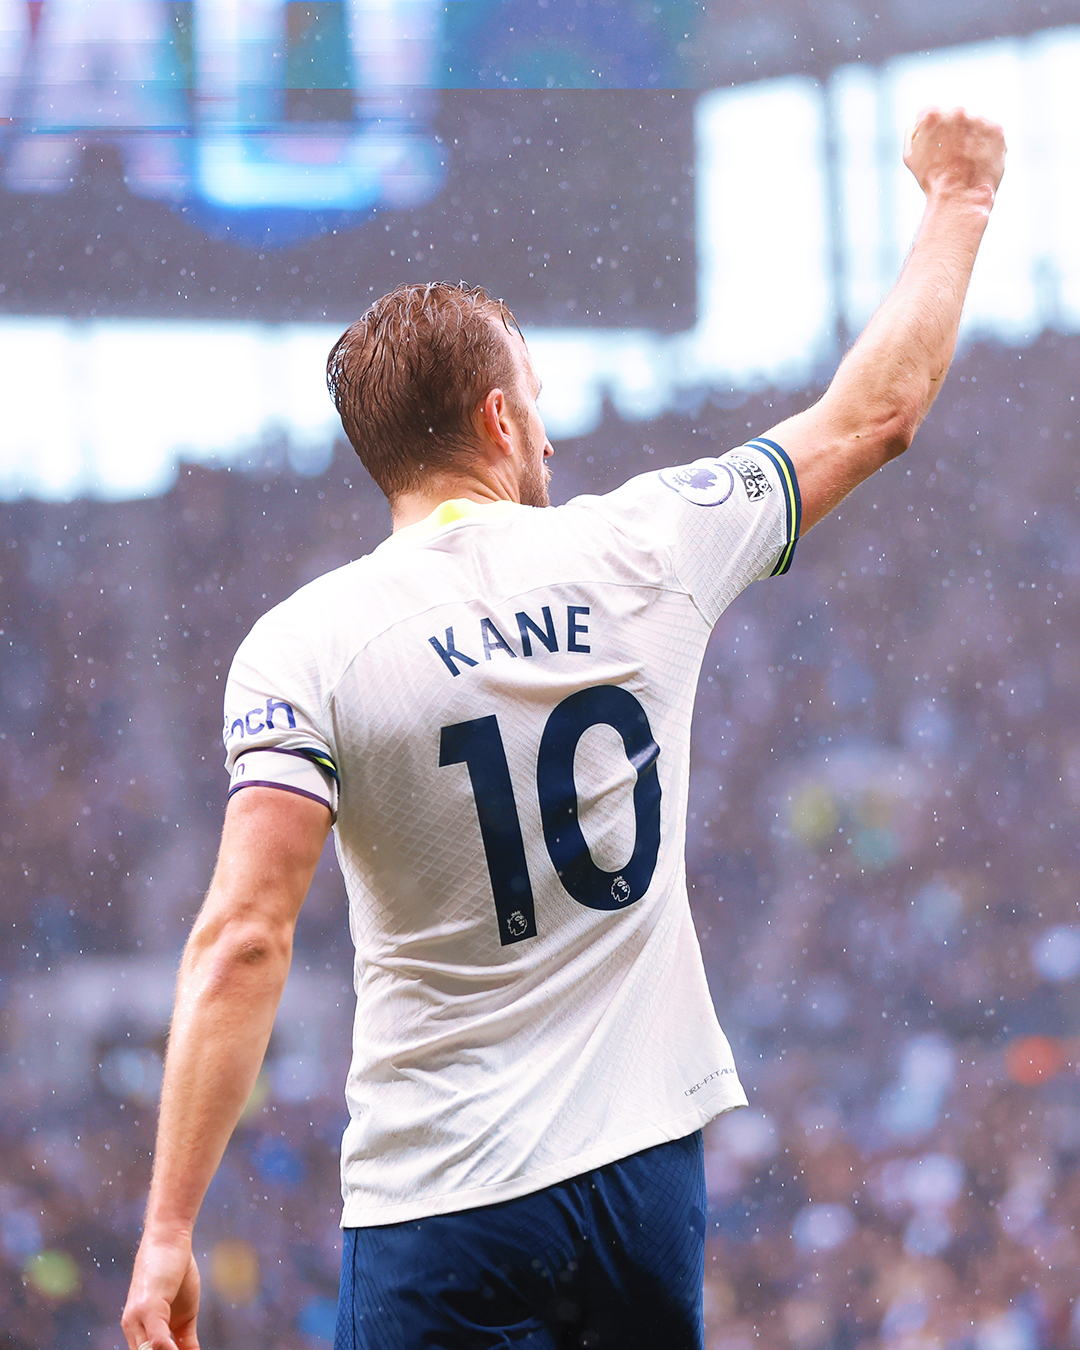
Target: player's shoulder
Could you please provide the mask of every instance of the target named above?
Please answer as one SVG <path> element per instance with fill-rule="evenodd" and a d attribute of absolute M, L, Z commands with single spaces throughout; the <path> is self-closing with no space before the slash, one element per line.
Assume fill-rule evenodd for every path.
<path fill-rule="evenodd" d="M 344 564 L 312 579 L 266 610 L 256 621 L 251 632 L 271 631 L 292 628 L 307 630 L 338 613 L 343 599 L 363 586 L 363 575 L 367 561 L 365 557 Z"/>
<path fill-rule="evenodd" d="M 370 553 L 312 579 L 262 614 L 245 637 L 238 654 L 265 666 L 285 662 L 319 671 L 319 678 L 332 683 L 353 658 L 377 636 L 418 609 L 424 608 L 431 600 L 431 570 L 412 551 L 392 548 L 392 537 L 384 541 Z"/>
<path fill-rule="evenodd" d="M 333 658 L 341 641 L 343 621 L 363 611 L 360 599 L 370 588 L 365 583 L 367 558 L 359 558 L 312 579 L 257 617 L 238 648 L 234 664 L 245 663 L 266 670 L 287 666 L 295 670 L 317 666 L 322 671 Z"/>
<path fill-rule="evenodd" d="M 768 439 L 756 438 L 735 447 L 639 474 L 604 496 L 577 498 L 574 503 L 610 520 L 612 524 L 639 537 L 651 537 L 658 543 L 681 536 L 688 528 L 695 534 L 711 519 L 717 529 L 725 532 L 736 518 L 749 530 L 757 520 L 768 521 L 778 510 L 789 521 L 791 534 L 797 538 L 800 509 L 798 485 L 793 465 L 783 448 Z"/>

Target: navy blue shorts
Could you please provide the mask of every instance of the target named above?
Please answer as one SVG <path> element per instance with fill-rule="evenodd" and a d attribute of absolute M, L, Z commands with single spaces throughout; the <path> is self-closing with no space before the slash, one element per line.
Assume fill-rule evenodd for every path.
<path fill-rule="evenodd" d="M 706 1204 L 701 1133 L 697 1132 L 524 1197 L 480 1208 L 379 1227 L 346 1229 L 335 1350 L 488 1350 L 524 1346 L 531 1350 L 702 1350 L 704 1342 L 702 1304 Z"/>

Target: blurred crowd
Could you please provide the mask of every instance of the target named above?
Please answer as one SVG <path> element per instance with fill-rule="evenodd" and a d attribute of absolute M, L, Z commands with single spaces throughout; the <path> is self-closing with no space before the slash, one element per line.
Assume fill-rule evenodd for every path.
<path fill-rule="evenodd" d="M 706 1130 L 710 1203 L 706 1295 L 709 1350 L 1035 1350 L 1079 1344 L 1080 928 L 1078 896 L 1080 514 L 1070 398 L 1080 344 L 1051 336 L 1020 354 L 976 347 L 964 356 L 915 446 L 801 542 L 791 574 L 750 588 L 723 617 L 705 662 L 696 717 L 687 859 L 691 896 L 713 992 L 752 1103 Z M 7 505 L 0 607 L 5 653 L 0 686 L 0 924 L 0 1088 L 0 1350 L 112 1350 L 147 1183 L 166 1014 L 169 972 L 209 875 L 224 795 L 219 726 L 222 682 L 237 643 L 260 612 L 311 577 L 371 548 L 389 528 L 385 510 L 342 448 L 321 479 L 293 478 L 276 444 L 246 473 L 187 468 L 168 496 L 141 502 Z M 277 1043 L 209 1197 L 198 1236 L 206 1289 L 204 1345 L 221 1349 L 318 1350 L 331 1344 L 338 1255 L 336 1159 L 349 1011 L 342 1005 L 340 1030 L 306 1055 Z M 610 415 L 596 435 L 556 453 L 555 499 L 610 487 L 636 471 L 711 454 L 765 429 L 809 398 L 703 396 L 679 418 L 630 427 Z M 349 979 L 349 950 L 341 885 L 328 859 L 300 923 L 296 961 L 334 991 Z M 147 997 L 107 995 L 118 959 Z M 103 988 L 72 1014 L 62 992 Z"/>

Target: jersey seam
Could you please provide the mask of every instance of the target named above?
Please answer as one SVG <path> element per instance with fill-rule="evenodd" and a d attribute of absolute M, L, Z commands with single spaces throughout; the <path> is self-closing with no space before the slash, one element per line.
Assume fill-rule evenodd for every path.
<path fill-rule="evenodd" d="M 342 680 L 346 678 L 352 665 L 373 643 L 390 631 L 399 623 L 413 620 L 451 604 L 467 605 L 479 600 L 489 603 L 491 608 L 518 599 L 523 595 L 532 594 L 552 585 L 577 585 L 581 583 L 546 583 L 502 596 L 495 602 L 488 602 L 485 597 L 476 592 L 452 601 L 440 601 L 411 613 L 404 619 L 396 619 L 387 624 L 356 648 L 345 662 L 328 693 L 323 712 L 329 714 L 330 705 Z M 650 582 L 606 580 L 601 582 L 591 581 L 586 584 L 615 587 L 621 589 L 640 589 L 653 590 L 659 593 L 685 596 L 693 603 L 693 596 L 682 586 L 665 586 Z"/>
<path fill-rule="evenodd" d="M 675 584 L 656 588 L 671 591 L 679 594 L 690 595 L 689 591 L 682 585 L 675 566 L 673 549 L 670 544 L 664 543 L 655 551 L 656 555 L 663 555 L 666 571 Z M 607 518 L 590 502 L 579 501 L 577 504 L 584 510 L 590 510 L 601 517 L 610 528 L 637 551 L 640 547 L 628 530 L 616 519 Z"/>

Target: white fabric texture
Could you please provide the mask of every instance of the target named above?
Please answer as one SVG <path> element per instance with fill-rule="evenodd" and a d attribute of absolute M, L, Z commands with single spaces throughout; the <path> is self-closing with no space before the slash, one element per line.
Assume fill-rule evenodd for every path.
<path fill-rule="evenodd" d="M 357 998 L 342 1165 L 344 1226 L 379 1225 L 511 1199 L 697 1129 L 714 1115 L 746 1101 L 711 1002 L 687 900 L 683 861 L 691 715 L 698 672 L 711 626 L 748 581 L 787 569 L 798 530 L 798 489 L 780 448 L 756 441 L 723 457 L 639 477 L 612 493 L 548 509 L 446 502 L 428 521 L 392 536 L 369 555 L 311 583 L 259 620 L 236 654 L 226 693 L 225 735 L 230 768 L 267 747 L 298 751 L 341 783 L 335 842 L 349 897 Z M 257 777 L 268 782 L 273 757 L 263 756 Z"/>

